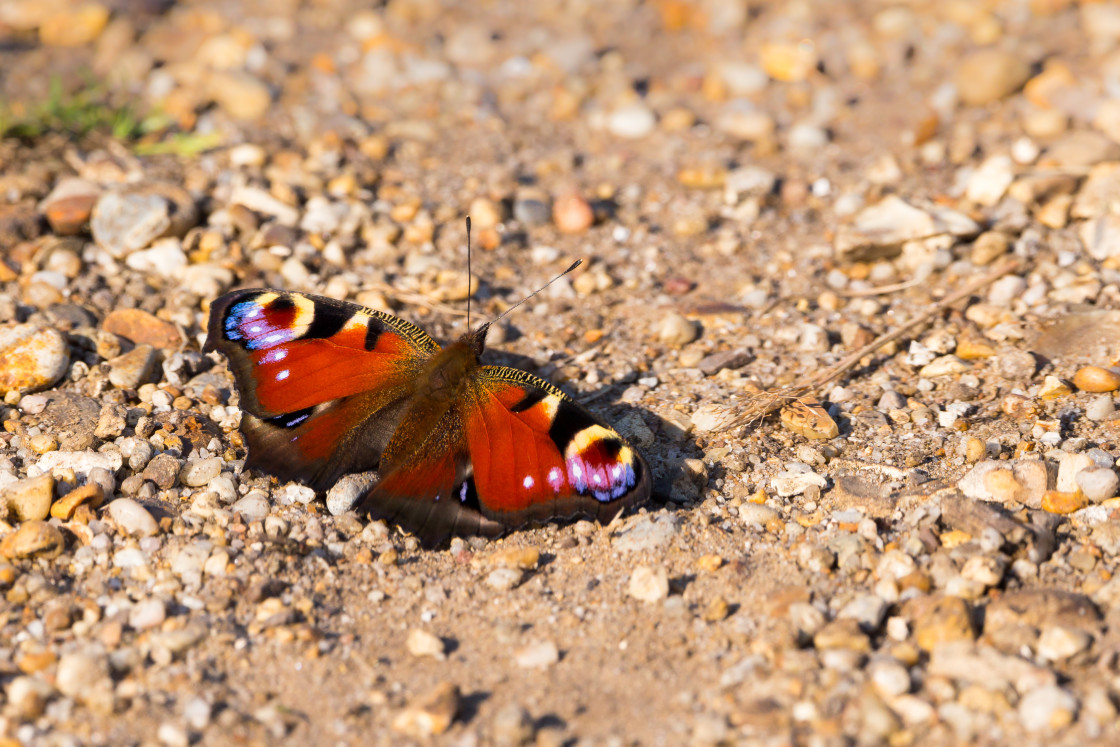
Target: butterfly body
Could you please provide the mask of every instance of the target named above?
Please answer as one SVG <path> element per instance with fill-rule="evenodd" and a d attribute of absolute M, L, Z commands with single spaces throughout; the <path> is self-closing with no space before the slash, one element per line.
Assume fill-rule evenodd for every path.
<path fill-rule="evenodd" d="M 585 516 L 607 521 L 624 508 L 647 500 L 651 480 L 646 462 L 620 436 L 549 383 L 521 370 L 482 364 L 486 324 L 442 349 L 423 330 L 397 317 L 336 300 L 305 294 L 260 289 L 235 291 L 212 302 L 206 348 L 226 354 L 241 396 L 242 426 L 249 448 L 246 466 L 325 490 L 346 473 L 378 470 L 379 480 L 362 499 L 359 511 L 396 522 L 431 546 L 453 535 L 476 534 L 495 536 L 524 523 Z"/>

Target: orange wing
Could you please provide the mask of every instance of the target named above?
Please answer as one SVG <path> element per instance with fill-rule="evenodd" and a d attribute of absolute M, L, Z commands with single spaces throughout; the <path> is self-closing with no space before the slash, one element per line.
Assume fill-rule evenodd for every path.
<path fill-rule="evenodd" d="M 584 516 L 606 522 L 626 507 L 644 502 L 650 496 L 650 472 L 642 457 L 618 435 L 552 385 L 521 370 L 498 367 L 479 367 L 466 384 L 463 398 L 450 408 L 405 463 L 396 465 L 365 497 L 358 511 L 398 523 L 431 548 L 451 536 L 478 534 L 494 536 L 526 523 Z"/>
<path fill-rule="evenodd" d="M 524 371 L 510 368 L 483 366 L 472 384 L 470 401 L 464 404 L 464 420 L 475 488 L 484 515 L 512 526 L 521 522 L 587 516 L 609 522 L 621 509 L 647 501 L 651 490 L 650 472 L 641 455 L 624 441 L 620 435 L 552 385 Z"/>
<path fill-rule="evenodd" d="M 347 472 L 374 469 L 411 392 L 411 383 L 424 363 L 440 347 L 422 330 L 398 318 L 356 305 L 314 295 L 259 289 L 235 291 L 211 303 L 206 350 L 219 350 L 228 358 L 245 413 L 242 426 L 250 446 L 246 467 L 257 467 L 286 479 L 298 479 L 323 490 Z"/>

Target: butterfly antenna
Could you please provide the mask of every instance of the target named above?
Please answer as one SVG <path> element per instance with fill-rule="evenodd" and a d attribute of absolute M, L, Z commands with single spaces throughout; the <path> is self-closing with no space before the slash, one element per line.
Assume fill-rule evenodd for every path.
<path fill-rule="evenodd" d="M 468 261 L 467 316 L 466 329 L 470 331 L 470 320 L 471 298 L 470 286 L 472 278 L 471 271 L 471 219 L 469 215 L 466 218 L 466 231 L 467 239 Z"/>
<path fill-rule="evenodd" d="M 514 310 L 546 289 L 558 280 L 570 273 L 583 263 L 583 258 L 577 260 L 569 267 L 564 271 L 553 278 L 543 286 L 507 309 L 489 323 L 488 326 L 497 322 Z"/>

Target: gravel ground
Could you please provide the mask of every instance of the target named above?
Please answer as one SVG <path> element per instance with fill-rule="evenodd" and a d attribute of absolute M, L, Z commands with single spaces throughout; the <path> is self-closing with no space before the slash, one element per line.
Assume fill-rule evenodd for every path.
<path fill-rule="evenodd" d="M 1117 744 L 1120 685 L 1119 475 L 1120 303 L 1120 5 L 1066 0 L 746 3 L 741 0 L 485 3 L 392 0 L 373 9 L 352 0 L 4 0 L 0 11 L 0 128 L 15 124 L 0 151 L 0 745 L 159 744 L 721 745 Z M 586 522 L 521 530 L 501 540 L 458 539 L 436 552 L 303 486 L 244 472 L 239 403 L 224 360 L 200 353 L 209 301 L 231 288 L 259 285 L 317 292 L 394 312 L 449 340 L 464 331 L 465 214 L 475 221 L 475 310 L 495 315 L 582 256 L 589 261 L 492 331 L 490 358 L 546 375 L 614 424 L 645 454 L 656 476 L 653 501 L 608 527 Z M 761 422 L 723 429 L 721 416 L 766 391 L 803 382 L 1011 258 L 1018 267 L 904 339 L 881 345 L 821 393 Z M 93 84 L 103 110 L 77 105 Z"/>

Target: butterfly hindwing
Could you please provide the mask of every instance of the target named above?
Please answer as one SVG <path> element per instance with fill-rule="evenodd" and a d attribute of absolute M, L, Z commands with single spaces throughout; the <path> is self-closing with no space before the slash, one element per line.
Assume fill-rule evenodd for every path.
<path fill-rule="evenodd" d="M 307 294 L 255 289 L 231 292 L 211 304 L 206 350 L 218 350 L 227 356 L 242 400 L 243 429 L 249 444 L 248 467 L 258 467 L 286 479 L 300 479 L 318 489 L 326 489 L 345 472 L 372 470 L 396 426 L 418 370 L 440 348 L 423 330 L 393 316 L 349 303 Z"/>
<path fill-rule="evenodd" d="M 509 525 L 533 521 L 584 516 L 607 522 L 622 509 L 645 501 L 650 495 L 650 473 L 643 459 L 620 435 L 552 385 L 522 370 L 484 365 L 472 379 L 462 406 L 474 481 L 483 515 Z"/>
<path fill-rule="evenodd" d="M 546 381 L 516 369 L 486 366 L 474 369 L 464 384 L 463 394 L 406 460 L 394 466 L 364 499 L 359 511 L 394 522 L 417 536 L 426 547 L 435 546 L 450 536 L 473 534 L 496 536 L 508 529 L 532 522 L 587 517 L 607 522 L 624 508 L 646 501 L 650 492 L 649 470 L 642 457 L 615 432 Z"/>

